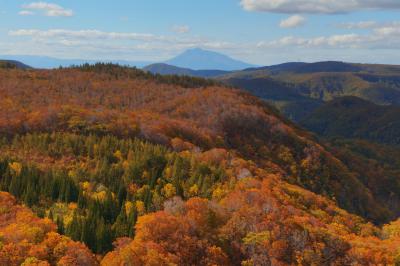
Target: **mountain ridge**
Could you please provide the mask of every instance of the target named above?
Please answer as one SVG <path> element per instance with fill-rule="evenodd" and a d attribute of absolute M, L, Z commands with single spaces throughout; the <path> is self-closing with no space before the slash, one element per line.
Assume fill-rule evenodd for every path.
<path fill-rule="evenodd" d="M 24 55 L 0 55 L 0 59 L 1 58 L 8 60 L 14 60 L 19 61 L 32 67 L 40 69 L 52 69 L 62 67 L 69 67 L 75 65 L 81 65 L 86 63 L 93 64 L 100 62 L 108 62 L 121 65 L 126 65 L 132 67 L 143 67 L 147 65 L 151 64 L 151 62 L 141 61 L 117 60 L 100 60 L 92 59 L 94 60 L 86 59 L 63 59 L 54 57 L 46 56 Z"/>
<path fill-rule="evenodd" d="M 223 75 L 229 73 L 228 71 L 218 70 L 195 70 L 188 68 L 182 68 L 164 63 L 155 63 L 142 68 L 143 70 L 148 71 L 154 74 L 167 75 L 183 75 L 197 77 L 209 78 L 218 76 Z"/>

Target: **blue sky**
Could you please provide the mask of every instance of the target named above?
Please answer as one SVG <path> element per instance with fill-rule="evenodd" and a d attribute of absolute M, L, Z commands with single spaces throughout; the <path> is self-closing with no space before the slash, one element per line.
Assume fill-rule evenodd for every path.
<path fill-rule="evenodd" d="M 359 62 L 400 64 L 400 0 L 195 0 L 56 0 L 43 2 L 39 1 L 0 0 L 0 54 L 35 55 L 43 55 L 64 58 L 141 60 L 150 61 L 163 61 L 189 48 L 200 47 L 224 53 L 238 59 L 261 65 L 266 65 L 290 61 L 308 61 L 337 60 Z"/>

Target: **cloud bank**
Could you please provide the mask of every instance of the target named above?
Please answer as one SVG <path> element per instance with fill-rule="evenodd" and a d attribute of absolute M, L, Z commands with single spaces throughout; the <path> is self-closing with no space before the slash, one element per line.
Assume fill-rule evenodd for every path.
<path fill-rule="evenodd" d="M 366 29 L 369 31 L 364 34 L 353 33 L 332 35 L 328 36 L 319 36 L 308 38 L 293 36 L 286 36 L 276 40 L 259 42 L 258 45 L 259 48 L 280 48 L 284 47 L 299 48 L 319 48 L 328 49 L 335 48 L 340 49 L 344 48 L 357 49 L 391 49 L 395 50 L 400 49 L 400 22 L 396 21 L 385 23 L 380 23 L 372 21 L 368 22 L 348 23 L 340 26 L 353 29 Z"/>
<path fill-rule="evenodd" d="M 245 10 L 250 11 L 271 12 L 275 13 L 298 14 L 302 13 L 317 14 L 325 14 L 346 13 L 363 10 L 380 9 L 385 10 L 396 9 L 400 9 L 400 0 L 241 0 L 241 5 Z"/>
<path fill-rule="evenodd" d="M 147 60 L 155 55 L 166 58 L 170 57 L 185 49 L 200 47 L 207 49 L 220 50 L 239 49 L 237 44 L 232 43 L 219 40 L 183 35 L 172 35 L 166 36 L 147 33 L 123 32 L 112 32 L 93 29 L 76 30 L 62 29 L 51 29 L 47 30 L 31 29 L 17 29 L 8 31 L 8 36 L 14 38 L 14 45 L 3 48 L 8 50 L 7 54 L 21 54 L 21 47 L 28 47 L 32 51 L 27 54 L 41 54 L 62 57 L 66 54 L 77 57 L 82 57 L 78 54 L 85 54 L 86 57 L 100 58 L 121 58 L 119 59 L 133 58 Z M 23 53 L 27 53 L 26 49 Z"/>

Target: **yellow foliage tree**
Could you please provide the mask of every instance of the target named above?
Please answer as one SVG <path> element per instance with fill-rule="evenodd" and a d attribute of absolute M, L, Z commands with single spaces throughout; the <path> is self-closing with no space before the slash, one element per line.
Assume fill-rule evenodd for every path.
<path fill-rule="evenodd" d="M 125 203 L 125 209 L 126 215 L 129 215 L 134 207 L 134 204 L 132 202 L 128 201 Z"/>
<path fill-rule="evenodd" d="M 117 150 L 114 154 L 115 157 L 120 161 L 124 160 L 123 159 L 123 157 L 121 151 Z"/>
<path fill-rule="evenodd" d="M 12 162 L 14 163 L 10 163 L 9 166 L 15 176 L 19 176 L 22 170 L 22 164 L 17 162 Z"/>
<path fill-rule="evenodd" d="M 166 198 L 171 198 L 175 196 L 176 194 L 176 188 L 171 184 L 169 183 L 165 185 L 163 189 L 163 193 Z"/>
<path fill-rule="evenodd" d="M 199 191 L 199 189 L 197 185 L 198 184 L 194 184 L 191 188 L 190 186 L 189 192 L 190 196 L 197 196 Z"/>
<path fill-rule="evenodd" d="M 140 215 L 143 215 L 145 212 L 145 205 L 143 201 L 136 201 L 135 206 L 136 204 L 136 209 Z"/>

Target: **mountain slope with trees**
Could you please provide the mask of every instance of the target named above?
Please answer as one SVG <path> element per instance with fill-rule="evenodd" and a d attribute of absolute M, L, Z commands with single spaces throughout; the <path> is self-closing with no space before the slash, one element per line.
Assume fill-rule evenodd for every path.
<path fill-rule="evenodd" d="M 263 261 L 285 265 L 314 262 L 344 264 L 395 263 L 398 256 L 398 221 L 380 228 L 372 224 L 388 223 L 398 217 L 400 205 L 398 186 L 388 187 L 391 198 L 382 197 L 380 187 L 373 186 L 380 181 L 383 186 L 380 174 L 363 175 L 364 169 L 351 169 L 347 163 L 358 158 L 356 154 L 351 154 L 342 161 L 334 149 L 320 144 L 313 135 L 297 127 L 259 99 L 239 90 L 222 86 L 214 81 L 186 77 L 153 75 L 139 70 L 107 64 L 98 64 L 57 70 L 0 70 L 0 106 L 5 112 L 0 113 L 0 187 L 14 196 L 41 217 L 53 220 L 59 233 L 86 244 L 94 253 L 104 256 L 102 265 L 140 264 L 155 265 L 244 265 L 251 265 Z"/>
<path fill-rule="evenodd" d="M 48 132 L 59 131 L 90 134 L 111 134 L 121 137 L 138 137 L 160 144 L 170 146 L 173 139 L 177 139 L 205 150 L 216 147 L 233 150 L 245 158 L 253 160 L 262 166 L 274 164 L 282 171 L 288 173 L 287 179 L 312 191 L 336 198 L 340 206 L 366 217 L 379 221 L 386 221 L 390 212 L 382 202 L 376 202 L 371 194 L 373 187 L 365 187 L 345 166 L 311 138 L 309 134 L 297 128 L 260 100 L 238 90 L 208 85 L 213 84 L 205 80 L 189 79 L 185 77 L 160 77 L 147 74 L 135 69 L 123 68 L 111 65 L 97 65 L 65 70 L 21 72 L 6 72 L 1 76 L 3 84 L 1 105 L 8 111 L 0 116 L 0 131 L 4 134 L 25 134 L 31 132 Z M 181 87 L 183 85 L 197 87 L 197 89 Z M 12 81 L 18 78 L 18 85 Z"/>
<path fill-rule="evenodd" d="M 30 69 L 33 68 L 29 66 L 22 63 L 18 61 L 12 60 L 0 60 L 0 68 L 13 69 Z"/>
<path fill-rule="evenodd" d="M 322 136 L 329 138 L 338 137 L 347 138 L 362 139 L 385 144 L 398 146 L 400 143 L 400 107 L 396 106 L 380 106 L 356 97 L 342 97 L 329 102 L 318 108 L 303 120 L 300 124 L 308 129 Z"/>
<path fill-rule="evenodd" d="M 242 89 L 249 91 L 255 95 L 264 99 L 278 108 L 284 114 L 288 117 L 297 122 L 303 119 L 318 107 L 318 102 L 323 102 L 333 100 L 334 98 L 346 96 L 354 96 L 381 105 L 400 105 L 400 67 L 393 65 L 379 65 L 357 64 L 331 61 L 333 62 L 301 63 L 287 63 L 279 65 L 257 68 L 253 68 L 226 74 L 218 79 L 228 84 L 235 85 Z M 254 92 L 254 84 L 257 83 L 257 90 Z M 303 101 L 305 97 L 308 101 Z M 266 94 L 262 91 L 268 91 Z M 279 97 L 278 101 L 275 97 Z M 307 109 L 303 108 L 307 105 Z"/>

